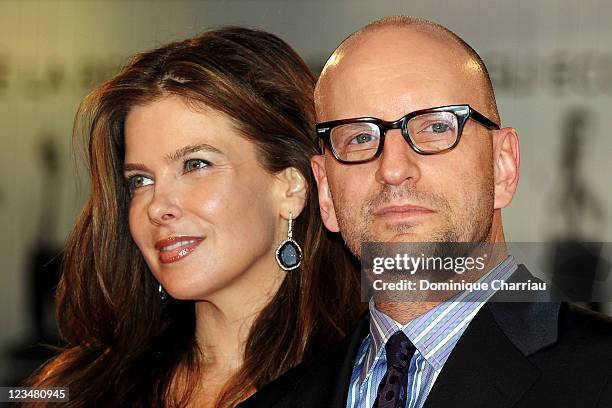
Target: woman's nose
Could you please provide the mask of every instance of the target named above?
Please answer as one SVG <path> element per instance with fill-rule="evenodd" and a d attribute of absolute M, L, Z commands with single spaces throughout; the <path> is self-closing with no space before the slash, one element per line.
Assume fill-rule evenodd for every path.
<path fill-rule="evenodd" d="M 182 213 L 180 202 L 179 192 L 171 187 L 163 187 L 158 184 L 154 186 L 154 191 L 153 196 L 147 208 L 149 220 L 156 224 L 162 224 L 170 222 L 181 217 Z"/>

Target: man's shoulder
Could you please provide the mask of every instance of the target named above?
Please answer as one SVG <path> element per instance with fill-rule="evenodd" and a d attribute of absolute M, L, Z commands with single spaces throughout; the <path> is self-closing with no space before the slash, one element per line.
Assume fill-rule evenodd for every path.
<path fill-rule="evenodd" d="M 612 399 L 612 325 L 609 317 L 568 304 L 539 302 L 525 303 L 503 303 L 490 303 L 480 311 L 470 324 L 445 364 L 428 397 L 426 407 L 462 406 L 468 403 L 474 407 L 528 407 L 545 406 L 568 407 L 608 407 L 607 403 Z"/>
<path fill-rule="evenodd" d="M 571 353 L 574 359 L 578 361 L 582 358 L 587 359 L 592 367 L 597 366 L 601 366 L 612 373 L 612 318 L 604 314 L 593 311 L 574 304 L 563 303 L 560 308 L 558 322 L 558 339 L 554 346 L 565 352 Z"/>
<path fill-rule="evenodd" d="M 608 342 L 612 341 L 612 317 L 605 314 L 594 311 L 575 304 L 570 304 L 564 303 L 561 308 L 559 318 L 560 329 L 570 334 L 579 335 L 583 337 L 587 334 L 594 337 L 593 338 Z"/>
<path fill-rule="evenodd" d="M 550 359 L 554 353 L 566 353 L 576 361 L 576 356 L 581 353 L 585 358 L 590 356 L 601 361 L 607 361 L 612 358 L 612 318 L 607 315 L 590 310 L 578 305 L 569 303 L 553 303 L 535 302 L 533 303 L 490 303 L 488 307 L 491 311 L 494 319 L 511 342 L 527 357 L 535 356 L 539 353 L 546 353 Z"/>
<path fill-rule="evenodd" d="M 553 406 L 612 407 L 612 319 L 604 314 L 594 312 L 576 305 L 563 303 L 559 311 L 557 341 L 533 354 L 528 356 L 528 360 L 540 371 L 539 379 L 521 401 L 520 407 L 529 407 L 546 400 Z"/>

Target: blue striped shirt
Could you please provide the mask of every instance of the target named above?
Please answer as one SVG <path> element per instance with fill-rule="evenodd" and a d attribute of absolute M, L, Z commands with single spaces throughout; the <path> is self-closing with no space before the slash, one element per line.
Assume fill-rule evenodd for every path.
<path fill-rule="evenodd" d="M 414 345 L 416 349 L 409 366 L 406 408 L 421 408 L 425 401 L 436 379 L 457 342 L 475 315 L 495 291 L 491 289 L 487 291 L 461 292 L 456 294 L 449 300 L 441 303 L 429 311 L 403 326 L 385 314 L 376 309 L 374 302 L 370 300 L 370 333 L 363 341 L 358 351 L 351 378 L 346 408 L 369 408 L 373 406 L 378 387 L 386 371 L 386 357 L 384 346 L 389 338 L 398 330 L 402 330 Z M 479 282 L 490 282 L 494 280 L 506 280 L 517 268 L 516 260 L 511 255 L 480 279 Z"/>

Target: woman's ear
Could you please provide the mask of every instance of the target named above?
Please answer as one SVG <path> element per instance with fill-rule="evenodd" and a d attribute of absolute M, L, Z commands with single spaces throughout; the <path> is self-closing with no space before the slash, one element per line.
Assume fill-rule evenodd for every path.
<path fill-rule="evenodd" d="M 289 167 L 277 174 L 277 181 L 280 185 L 281 201 L 279 209 L 281 217 L 288 220 L 290 217 L 290 212 L 293 219 L 297 218 L 305 208 L 308 191 L 307 182 L 305 177 L 300 171 L 293 167 Z"/>

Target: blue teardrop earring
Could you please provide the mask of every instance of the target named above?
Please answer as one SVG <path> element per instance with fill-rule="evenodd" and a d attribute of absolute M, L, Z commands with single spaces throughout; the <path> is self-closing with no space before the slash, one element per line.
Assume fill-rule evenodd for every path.
<path fill-rule="evenodd" d="M 296 241 L 292 238 L 293 222 L 292 212 L 290 213 L 288 223 L 288 236 L 279 246 L 276 252 L 276 258 L 277 262 L 282 269 L 286 271 L 294 270 L 300 266 L 302 255 L 302 250 Z"/>

